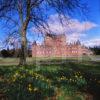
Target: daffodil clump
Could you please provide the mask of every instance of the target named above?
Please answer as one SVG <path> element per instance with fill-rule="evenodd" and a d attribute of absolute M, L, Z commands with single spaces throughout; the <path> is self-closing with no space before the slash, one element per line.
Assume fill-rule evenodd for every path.
<path fill-rule="evenodd" d="M 85 78 L 83 76 L 81 72 L 75 72 L 74 74 L 74 78 L 76 81 L 77 86 L 79 86 L 79 88 L 82 87 L 86 86 L 87 82 Z"/>
<path fill-rule="evenodd" d="M 78 72 L 69 73 L 71 74 L 67 76 L 66 74 L 65 76 L 63 75 L 59 77 L 57 77 L 57 81 L 63 84 L 67 84 L 68 85 L 69 84 L 79 87 L 79 88 L 85 86 L 87 83 L 81 72 L 78 71 Z"/>
<path fill-rule="evenodd" d="M 12 72 L 8 79 L 9 81 L 9 85 L 8 85 L 6 93 L 7 93 L 10 99 L 11 100 L 19 100 L 18 98 L 23 98 L 21 99 L 20 100 L 32 100 L 37 97 L 38 94 L 38 98 L 43 98 L 51 96 L 55 95 L 54 94 L 54 86 L 52 86 L 51 81 L 51 80 L 40 74 L 32 70 L 28 69 L 20 69 L 20 68 Z"/>

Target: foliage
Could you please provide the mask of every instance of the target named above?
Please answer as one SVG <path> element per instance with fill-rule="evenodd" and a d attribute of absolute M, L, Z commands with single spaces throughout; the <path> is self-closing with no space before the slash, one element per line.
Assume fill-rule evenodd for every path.
<path fill-rule="evenodd" d="M 11 52 L 8 50 L 3 49 L 2 51 L 1 49 L 1 56 L 4 57 L 12 57 L 13 55 L 13 51 Z"/>
<path fill-rule="evenodd" d="M 65 98 L 69 96 L 76 99 L 72 99 L 70 100 L 75 100 L 79 99 L 80 100 L 80 97 L 77 97 L 75 96 L 77 92 L 87 91 L 87 87 L 93 86 L 91 88 L 92 90 L 94 86 L 95 92 L 97 88 L 98 90 L 99 88 L 99 83 L 100 85 L 99 77 L 95 77 L 98 76 L 96 72 L 94 74 L 94 72 L 90 74 L 89 70 L 94 70 L 93 67 L 93 65 L 89 66 L 90 65 L 85 65 L 86 63 L 84 65 L 80 63 L 81 64 L 73 64 L 65 63 L 67 64 L 63 64 L 55 65 L 55 64 L 35 66 L 20 67 L 12 66 L 5 66 L 0 67 L 0 92 L 5 93 L 8 97 L 11 100 L 21 99 L 27 100 L 40 99 L 40 98 L 44 100 L 46 98 L 50 98 L 54 96 L 58 97 L 59 99 L 57 100 L 65 100 L 62 98 Z M 96 66 L 94 66 L 95 70 L 96 69 Z M 37 70 L 38 66 L 40 68 Z M 86 69 L 85 72 L 84 73 L 84 69 Z M 85 68 L 89 68 L 87 69 Z M 98 67 L 97 68 L 98 70 Z M 73 69 L 74 68 L 76 69 Z M 79 68 L 81 69 L 78 69 Z"/>
<path fill-rule="evenodd" d="M 100 55 L 100 46 L 96 46 L 94 47 L 90 47 L 90 49 L 95 53 L 93 54 Z"/>

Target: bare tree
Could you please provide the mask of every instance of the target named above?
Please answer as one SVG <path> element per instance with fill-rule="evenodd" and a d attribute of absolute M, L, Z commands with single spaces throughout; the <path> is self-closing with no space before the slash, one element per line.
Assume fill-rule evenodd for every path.
<path fill-rule="evenodd" d="M 82 4 L 81 0 L 0 0 L 0 13 L 1 21 L 6 21 L 6 28 L 8 28 L 7 32 L 10 31 L 13 33 L 19 34 L 20 35 L 21 43 L 21 49 L 20 60 L 19 64 L 22 65 L 26 65 L 27 49 L 27 36 L 28 32 L 27 32 L 30 27 L 34 26 L 41 30 L 40 27 L 41 27 L 46 30 L 45 31 L 49 29 L 48 26 L 47 19 L 50 14 L 48 13 L 52 12 L 48 10 L 53 10 L 53 11 L 58 13 L 59 17 L 60 18 L 62 17 L 59 16 L 63 15 L 66 17 L 66 15 L 73 15 L 73 13 L 79 13 L 84 8 L 84 4 Z"/>

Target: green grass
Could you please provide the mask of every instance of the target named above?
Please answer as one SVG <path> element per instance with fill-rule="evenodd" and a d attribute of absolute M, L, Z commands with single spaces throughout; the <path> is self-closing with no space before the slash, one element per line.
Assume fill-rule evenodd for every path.
<path fill-rule="evenodd" d="M 79 61 L 80 62 L 81 61 L 81 62 L 84 62 L 84 61 L 92 61 L 91 58 L 87 56 L 82 56 L 82 57 L 67 57 L 67 58 L 62 58 L 62 57 L 52 57 L 53 58 L 37 57 L 37 58 L 32 58 L 30 57 L 30 58 L 27 58 L 27 62 L 30 65 L 30 64 L 38 63 L 39 61 L 60 61 L 60 62 L 65 60 L 69 60 L 69 61 Z M 18 58 L 0 58 L 0 65 L 6 65 L 7 66 L 7 65 L 18 65 L 19 59 Z M 93 56 L 93 60 L 97 62 L 100 62 L 100 56 Z M 99 59 L 96 61 L 96 59 Z M 59 63 L 59 62 L 58 63 Z"/>

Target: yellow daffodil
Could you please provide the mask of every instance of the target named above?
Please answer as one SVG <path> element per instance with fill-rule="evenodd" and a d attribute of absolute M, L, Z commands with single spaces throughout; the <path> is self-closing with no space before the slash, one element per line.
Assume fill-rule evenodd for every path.
<path fill-rule="evenodd" d="M 28 89 L 31 93 L 32 92 L 32 88 L 29 87 Z"/>
<path fill-rule="evenodd" d="M 39 88 L 34 88 L 34 91 L 37 91 L 38 89 Z"/>

